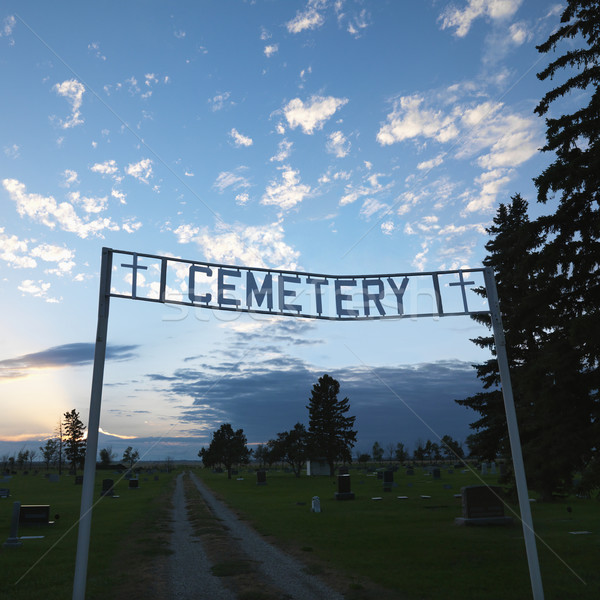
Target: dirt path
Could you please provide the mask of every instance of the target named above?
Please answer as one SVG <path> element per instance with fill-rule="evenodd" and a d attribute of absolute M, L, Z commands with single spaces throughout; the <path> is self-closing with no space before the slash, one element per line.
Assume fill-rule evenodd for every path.
<path fill-rule="evenodd" d="M 191 480 L 214 516 L 228 533 L 230 541 L 234 541 L 247 560 L 253 564 L 259 578 L 271 588 L 277 590 L 277 598 L 293 600 L 343 600 L 343 596 L 326 585 L 316 577 L 305 572 L 304 565 L 267 542 L 247 525 L 239 520 L 233 512 L 216 499 L 204 484 L 192 473 Z M 211 564 L 200 542 L 200 538 L 196 537 L 188 518 L 183 488 L 183 476 L 179 474 L 174 498 L 173 525 L 174 530 L 172 548 L 174 553 L 171 559 L 171 577 L 174 593 L 173 598 L 180 600 L 227 600 L 238 597 L 222 585 L 222 581 L 211 573 Z"/>

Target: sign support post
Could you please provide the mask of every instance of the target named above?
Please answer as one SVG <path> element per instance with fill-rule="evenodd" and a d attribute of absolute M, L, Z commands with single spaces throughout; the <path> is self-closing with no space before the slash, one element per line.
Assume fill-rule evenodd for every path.
<path fill-rule="evenodd" d="M 112 262 L 112 250 L 103 247 L 102 252 L 97 330 L 95 349 L 87 439 L 79 524 L 73 591 L 72 600 L 85 600 L 85 594 L 90 537 L 98 439 L 105 357 L 106 353 Z"/>
<path fill-rule="evenodd" d="M 494 274 L 492 268 L 488 267 L 484 271 L 485 284 L 495 343 L 505 409 L 518 498 L 533 596 L 534 600 L 543 600 L 544 596 L 530 505 L 519 433 L 510 376 L 505 337 L 503 329 L 500 308 Z"/>

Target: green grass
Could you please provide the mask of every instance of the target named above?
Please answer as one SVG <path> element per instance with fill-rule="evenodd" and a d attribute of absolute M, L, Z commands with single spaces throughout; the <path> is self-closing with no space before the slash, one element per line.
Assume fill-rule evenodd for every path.
<path fill-rule="evenodd" d="M 50 483 L 41 472 L 37 475 L 17 475 L 1 486 L 10 488 L 11 498 L 0 500 L 0 545 L 8 537 L 14 500 L 25 504 L 50 504 L 51 518 L 59 514 L 54 524 L 47 526 L 20 526 L 19 536 L 44 535 L 43 540 L 24 540 L 22 548 L 12 549 L 0 548 L 0 597 L 17 600 L 63 600 L 71 597 L 74 571 L 80 506 L 81 486 L 74 485 L 74 477 L 62 475 L 59 483 Z M 86 599 L 105 598 L 108 591 L 118 588 L 128 575 L 128 564 L 114 563 L 124 545 L 131 542 L 131 535 L 136 538 L 130 555 L 126 557 L 133 572 L 139 562 L 150 557 L 164 555 L 169 552 L 165 544 L 153 535 L 152 527 L 166 528 L 164 513 L 166 500 L 157 503 L 157 498 L 170 498 L 170 485 L 173 474 L 160 473 L 158 482 L 151 476 L 140 475 L 140 489 L 129 491 L 127 481 L 117 482 L 115 489 L 120 498 L 100 498 L 101 480 L 111 477 L 116 483 L 120 477 L 112 472 L 97 472 L 94 500 L 99 500 L 93 510 Z"/>
<path fill-rule="evenodd" d="M 391 492 L 382 492 L 382 481 L 357 470 L 351 470 L 352 488 L 357 498 L 351 502 L 334 500 L 335 480 L 327 477 L 297 478 L 288 473 L 269 471 L 267 486 L 257 486 L 254 472 L 242 472 L 243 482 L 201 470 L 197 473 L 243 517 L 247 519 L 263 534 L 273 536 L 285 546 L 305 553 L 311 547 L 311 556 L 320 558 L 321 564 L 348 574 L 348 590 L 357 585 L 356 577 L 366 578 L 408 599 L 479 599 L 532 598 L 521 523 L 509 527 L 456 527 L 453 519 L 461 515 L 460 499 L 453 498 L 462 486 L 480 483 L 470 474 L 442 472 L 442 479 L 437 482 L 417 468 L 415 477 L 407 477 L 401 469 L 394 478 L 399 485 Z M 534 527 L 539 537 L 538 547 L 546 600 L 597 599 L 600 587 L 600 574 L 597 564 L 600 547 L 600 504 L 595 500 L 568 498 L 552 504 L 532 503 Z M 310 511 L 312 496 L 320 496 L 322 513 L 316 514 Z M 592 535 L 570 535 L 570 531 L 591 531 Z M 497 476 L 487 476 L 485 482 L 496 485 Z M 397 500 L 398 495 L 410 496 L 408 500 Z M 432 496 L 427 500 L 419 498 L 421 494 Z M 370 500 L 376 496 L 383 496 L 381 501 Z M 453 489 L 444 489 L 444 484 L 451 484 Z"/>

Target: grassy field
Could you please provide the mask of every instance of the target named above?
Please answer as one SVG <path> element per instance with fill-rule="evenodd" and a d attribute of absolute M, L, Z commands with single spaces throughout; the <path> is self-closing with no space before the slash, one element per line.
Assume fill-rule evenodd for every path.
<path fill-rule="evenodd" d="M 382 481 L 364 472 L 351 470 L 352 489 L 357 498 L 351 502 L 334 500 L 335 481 L 327 477 L 295 478 L 292 474 L 270 471 L 267 486 L 257 486 L 254 472 L 249 470 L 228 481 L 227 475 L 200 470 L 196 473 L 234 509 L 265 535 L 273 536 L 289 549 L 318 559 L 324 567 L 341 571 L 347 575 L 348 595 L 361 588 L 361 581 L 370 580 L 390 590 L 402 599 L 521 599 L 532 598 L 521 523 L 510 527 L 456 527 L 454 518 L 461 515 L 460 500 L 454 497 L 461 487 L 478 483 L 472 474 L 442 470 L 442 480 L 435 480 L 418 468 L 412 478 L 399 471 L 395 478 L 397 485 L 392 492 L 382 492 Z M 551 504 L 533 503 L 532 508 L 546 600 L 585 599 L 596 600 L 600 595 L 600 571 L 597 566 L 600 555 L 600 504 L 594 500 L 570 498 Z M 310 511 L 312 496 L 320 496 L 322 514 L 315 514 Z M 591 535 L 572 535 L 570 531 L 592 531 Z M 497 476 L 487 476 L 485 482 L 496 485 Z M 400 495 L 410 497 L 404 501 L 396 498 Z"/>
<path fill-rule="evenodd" d="M 149 566 L 159 568 L 169 551 L 169 516 L 167 510 L 170 504 L 173 474 L 160 473 L 158 481 L 154 481 L 154 475 L 140 475 L 139 490 L 129 490 L 126 479 L 116 484 L 115 490 L 119 498 L 100 498 L 101 480 L 108 477 L 117 482 L 120 476 L 111 472 L 97 472 L 95 498 L 100 501 L 94 507 L 90 548 L 86 597 L 90 599 L 111 598 L 161 597 L 163 582 L 156 572 L 147 573 Z M 74 571 L 80 504 L 81 486 L 74 485 L 74 477 L 62 475 L 58 483 L 50 483 L 41 471 L 38 475 L 15 475 L 9 482 L 0 482 L 0 487 L 9 487 L 12 497 L 0 499 L 0 544 L 8 538 L 13 502 L 19 501 L 23 504 L 50 504 L 51 518 L 58 515 L 53 526 L 20 526 L 19 536 L 35 536 L 44 535 L 43 539 L 25 540 L 19 549 L 0 549 L 0 598 L 19 600 L 64 600 L 71 597 Z M 148 589 L 155 589 L 156 594 L 147 596 Z M 139 593 L 140 586 L 146 595 Z"/>

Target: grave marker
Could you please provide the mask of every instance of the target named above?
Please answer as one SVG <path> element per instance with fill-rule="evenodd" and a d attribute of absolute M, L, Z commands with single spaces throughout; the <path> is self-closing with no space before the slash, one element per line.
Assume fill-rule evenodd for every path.
<path fill-rule="evenodd" d="M 461 488 L 462 498 L 462 517 L 454 519 L 457 525 L 509 525 L 513 523 L 513 519 L 504 515 L 504 504 L 501 498 L 502 492 L 502 488 L 495 486 L 468 486 Z"/>
<path fill-rule="evenodd" d="M 394 484 L 394 472 L 390 470 L 388 470 L 384 472 L 383 479 L 383 490 L 386 491 L 391 491 Z"/>
<path fill-rule="evenodd" d="M 267 482 L 266 471 L 262 470 L 258 470 L 256 474 L 257 480 L 257 485 L 267 485 Z"/>
<path fill-rule="evenodd" d="M 354 493 L 351 490 L 351 482 L 349 473 L 344 475 L 338 475 L 338 490 L 335 494 L 336 500 L 353 500 L 355 497 Z"/>

